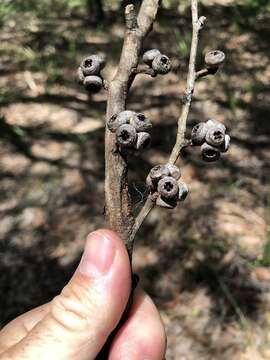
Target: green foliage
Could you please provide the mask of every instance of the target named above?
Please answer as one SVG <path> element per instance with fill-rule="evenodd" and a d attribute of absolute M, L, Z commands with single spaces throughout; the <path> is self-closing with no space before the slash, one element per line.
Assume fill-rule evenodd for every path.
<path fill-rule="evenodd" d="M 239 4 L 247 8 L 248 9 L 258 12 L 266 10 L 269 10 L 270 8 L 269 0 L 246 0 L 242 1 L 239 1 Z"/>
<path fill-rule="evenodd" d="M 270 266 L 270 196 L 269 194 L 269 198 L 267 201 L 267 215 L 266 213 L 268 226 L 267 233 L 267 239 L 266 243 L 264 247 L 263 256 L 261 261 L 262 265 L 266 266 Z"/>
<path fill-rule="evenodd" d="M 163 5 L 165 8 L 176 7 L 177 7 L 178 4 L 179 6 L 179 0 L 163 0 Z"/>
<path fill-rule="evenodd" d="M 235 23 L 242 26 L 240 27 L 247 27 L 245 26 L 253 27 L 256 23 L 257 21 L 262 19 L 266 17 L 268 13 L 268 17 L 270 14 L 270 5 L 269 0 L 239 0 L 236 2 L 235 11 L 235 15 L 233 19 L 234 23 Z"/>
<path fill-rule="evenodd" d="M 0 3 L 0 24 L 7 20 L 14 18 L 18 19 L 19 14 L 25 17 L 29 16 L 46 19 L 57 17 L 61 14 L 61 16 L 66 16 L 80 8 L 86 8 L 86 0 L 27 0 L 2 0 Z"/>
<path fill-rule="evenodd" d="M 266 266 L 270 266 L 270 238 L 266 243 L 264 248 L 263 257 L 261 261 L 261 265 Z"/>
<path fill-rule="evenodd" d="M 186 33 L 181 32 L 179 29 L 175 29 L 174 32 L 178 49 L 179 55 L 181 55 L 183 57 L 187 57 L 189 54 L 190 47 L 191 41 L 191 36 L 190 32 Z"/>
<path fill-rule="evenodd" d="M 270 228 L 268 225 L 267 237 L 266 242 L 263 249 L 263 253 L 261 259 L 256 260 L 252 263 L 249 265 L 256 266 L 265 266 L 270 267 Z M 267 201 L 266 210 L 267 212 L 266 217 L 269 224 L 270 214 L 270 200 Z"/>

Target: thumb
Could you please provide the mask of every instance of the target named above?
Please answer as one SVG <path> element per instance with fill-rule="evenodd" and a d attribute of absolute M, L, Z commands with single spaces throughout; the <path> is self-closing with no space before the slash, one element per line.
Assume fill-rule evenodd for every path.
<path fill-rule="evenodd" d="M 81 262 L 72 278 L 60 294 L 51 301 L 49 311 L 45 318 L 36 325 L 25 338 L 11 349 L 9 354 L 11 358 L 30 359 L 59 359 L 70 359 L 75 360 L 94 359 L 119 321 L 124 310 L 129 296 L 130 288 L 130 268 L 128 256 L 123 243 L 117 235 L 107 230 L 99 230 L 89 235 Z"/>

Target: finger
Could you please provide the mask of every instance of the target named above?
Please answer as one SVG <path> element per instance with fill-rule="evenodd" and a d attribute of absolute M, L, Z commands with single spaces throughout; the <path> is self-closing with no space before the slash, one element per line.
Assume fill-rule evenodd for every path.
<path fill-rule="evenodd" d="M 166 337 L 164 328 L 159 314 L 152 300 L 143 292 L 139 289 L 136 295 L 129 319 L 127 320 L 118 333 L 112 344 L 110 353 L 109 360 L 158 360 L 164 359 L 166 346 Z"/>
<path fill-rule="evenodd" d="M 70 281 L 58 297 L 52 300 L 48 314 L 32 330 L 29 334 L 7 352 L 10 357 L 45 360 L 50 359 L 59 359 L 85 360 L 94 359 L 104 344 L 107 338 L 119 321 L 128 300 L 130 289 L 130 266 L 128 256 L 122 240 L 115 233 L 105 230 L 100 230 L 89 235 L 81 263 Z"/>
<path fill-rule="evenodd" d="M 12 321 L 7 325 L 0 331 L 0 354 L 6 350 L 14 345 L 23 339 L 36 325 L 39 322 L 46 316 L 49 310 L 49 304 L 45 304 L 38 307 L 18 317 Z"/>

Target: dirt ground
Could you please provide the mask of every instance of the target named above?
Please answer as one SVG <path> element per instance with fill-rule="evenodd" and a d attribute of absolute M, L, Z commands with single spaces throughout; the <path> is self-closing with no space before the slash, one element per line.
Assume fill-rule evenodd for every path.
<path fill-rule="evenodd" d="M 168 335 L 167 360 L 255 360 L 270 359 L 270 235 L 269 217 L 270 143 L 269 98 L 270 64 L 267 52 L 269 47 L 269 17 L 258 19 L 255 25 L 248 24 L 236 14 L 232 2 L 212 2 L 208 7 L 202 7 L 202 12 L 209 20 L 201 35 L 198 68 L 206 51 L 217 47 L 226 52 L 227 60 L 222 70 L 215 76 L 200 80 L 197 84 L 188 129 L 197 122 L 215 118 L 224 123 L 232 137 L 231 149 L 218 163 L 206 164 L 201 161 L 197 149 L 185 149 L 181 162 L 184 181 L 188 183 L 191 191 L 187 200 L 173 211 L 154 209 L 138 235 L 133 264 L 140 276 L 142 285 L 159 307 Z M 104 225 L 103 215 L 104 199 L 104 116 L 107 94 L 103 92 L 90 98 L 75 81 L 76 67 L 84 55 L 97 51 L 107 52 L 108 64 L 104 73 L 109 80 L 115 71 L 121 47 L 123 29 L 119 21 L 110 26 L 110 32 L 87 27 L 81 19 L 60 19 L 51 23 L 39 21 L 29 23 L 27 30 L 18 22 L 9 22 L 4 25 L 0 37 L 0 101 L 2 117 L 0 123 L 0 327 L 21 313 L 52 298 L 62 287 L 76 266 L 84 244 L 86 233 Z M 185 11 L 181 16 L 164 11 L 145 44 L 145 48 L 158 47 L 173 59 L 173 71 L 169 75 L 153 79 L 143 75 L 137 77 L 130 93 L 128 108 L 144 112 L 154 123 L 152 148 L 144 154 L 132 157 L 130 167 L 130 184 L 134 199 L 135 212 L 139 210 L 148 192 L 144 182 L 147 173 L 152 166 L 166 161 L 174 141 L 181 95 L 184 90 L 190 38 L 190 13 Z"/>

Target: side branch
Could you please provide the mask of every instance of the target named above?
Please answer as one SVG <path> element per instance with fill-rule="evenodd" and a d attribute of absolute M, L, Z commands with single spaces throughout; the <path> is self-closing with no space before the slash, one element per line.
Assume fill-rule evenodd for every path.
<path fill-rule="evenodd" d="M 192 24 L 193 30 L 192 37 L 191 48 L 188 73 L 185 94 L 183 101 L 183 106 L 181 115 L 178 121 L 178 125 L 176 142 L 171 154 L 169 161 L 170 164 L 175 164 L 179 156 L 182 149 L 185 145 L 185 139 L 186 125 L 191 103 L 193 95 L 196 78 L 196 59 L 198 46 L 199 34 L 200 30 L 201 30 L 206 19 L 205 17 L 201 17 L 198 19 L 198 0 L 192 0 L 191 11 L 192 9 Z"/>
<path fill-rule="evenodd" d="M 173 149 L 169 159 L 169 163 L 175 164 L 179 156 L 181 151 L 185 147 L 189 145 L 185 138 L 186 125 L 191 103 L 195 85 L 196 77 L 196 60 L 198 45 L 199 33 L 203 26 L 206 20 L 205 16 L 198 18 L 198 0 L 191 0 L 192 24 L 192 38 L 188 72 L 186 88 L 185 93 L 183 99 L 183 106 L 181 115 L 178 121 L 178 125 L 176 142 Z M 139 229 L 141 225 L 156 204 L 158 194 L 152 194 L 148 196 L 148 197 L 143 207 L 135 220 L 135 221 L 131 235 L 132 240 Z"/>
<path fill-rule="evenodd" d="M 128 30 L 132 30 L 136 28 L 137 26 L 137 21 L 135 9 L 133 4 L 130 4 L 126 6 L 125 10 L 125 14 L 126 26 Z"/>
<path fill-rule="evenodd" d="M 195 78 L 196 80 L 209 75 L 213 75 L 217 73 L 218 68 L 206 68 L 202 69 L 196 72 L 196 78 Z"/>
<path fill-rule="evenodd" d="M 134 69 L 134 74 L 136 75 L 141 74 L 150 75 L 152 77 L 156 77 L 157 75 L 157 73 L 151 68 L 145 65 L 140 65 L 136 68 L 138 69 Z"/>
<path fill-rule="evenodd" d="M 144 205 L 139 213 L 136 218 L 134 224 L 130 237 L 130 242 L 133 243 L 135 237 L 142 224 L 148 215 L 152 210 L 155 206 L 158 195 L 157 193 L 155 194 L 153 194 L 149 195 Z"/>

